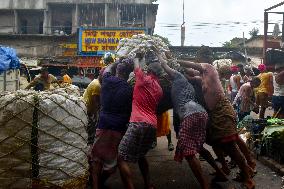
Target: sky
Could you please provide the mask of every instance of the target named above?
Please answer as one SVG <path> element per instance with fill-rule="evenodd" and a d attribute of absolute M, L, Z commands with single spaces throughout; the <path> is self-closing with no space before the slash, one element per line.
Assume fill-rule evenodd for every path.
<path fill-rule="evenodd" d="M 235 37 L 243 37 L 243 31 L 245 38 L 250 38 L 249 32 L 254 28 L 259 29 L 259 34 L 263 34 L 264 9 L 268 8 L 283 1 L 279 0 L 185 0 L 185 13 L 186 33 L 185 46 L 196 46 L 205 45 L 218 47 L 219 46 Z M 159 0 L 156 2 L 159 6 L 156 20 L 155 33 L 168 38 L 172 45 L 180 46 L 180 26 L 182 23 L 182 0 Z M 280 28 L 282 28 L 282 15 L 271 14 L 269 17 L 269 22 L 279 24 Z M 273 10 L 274 11 L 279 11 L 284 12 L 284 4 L 282 6 Z M 270 24 L 269 27 L 269 31 L 273 31 L 274 24 Z"/>

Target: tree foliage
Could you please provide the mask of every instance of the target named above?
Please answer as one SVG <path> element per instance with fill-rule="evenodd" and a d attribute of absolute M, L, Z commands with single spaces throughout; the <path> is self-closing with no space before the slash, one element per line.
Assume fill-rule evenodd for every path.
<path fill-rule="evenodd" d="M 229 41 L 224 42 L 222 45 L 223 47 L 232 48 L 239 48 L 241 45 L 243 41 L 243 38 L 240 38 L 236 37 L 234 38 Z"/>
<path fill-rule="evenodd" d="M 273 32 L 272 34 L 276 39 L 278 37 L 281 31 L 280 32 L 279 24 L 276 23 L 274 26 Z"/>
<path fill-rule="evenodd" d="M 249 32 L 249 33 L 251 37 L 251 38 L 256 37 L 259 33 L 259 29 L 258 28 L 254 28 L 250 31 Z"/>

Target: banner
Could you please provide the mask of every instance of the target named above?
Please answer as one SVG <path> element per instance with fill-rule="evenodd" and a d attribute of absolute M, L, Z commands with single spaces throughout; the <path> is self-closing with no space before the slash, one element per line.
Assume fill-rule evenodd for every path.
<path fill-rule="evenodd" d="M 146 33 L 146 30 L 142 28 L 126 28 L 104 29 L 90 29 L 80 28 L 79 35 L 79 54 L 82 55 L 100 56 L 104 54 L 106 53 L 104 52 L 115 52 L 119 43 L 119 41 L 123 38 L 131 38 L 133 35 L 144 34 Z"/>

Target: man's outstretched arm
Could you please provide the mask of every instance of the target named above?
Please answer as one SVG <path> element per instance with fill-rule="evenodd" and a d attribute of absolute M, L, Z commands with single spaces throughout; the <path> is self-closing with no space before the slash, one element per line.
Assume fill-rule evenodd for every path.
<path fill-rule="evenodd" d="M 167 57 L 166 57 L 165 53 L 161 53 L 155 46 L 152 46 L 152 49 L 156 54 L 162 67 L 167 74 L 172 78 L 175 76 L 173 75 L 177 72 L 175 70 L 169 67 L 167 63 L 168 63 Z"/>
<path fill-rule="evenodd" d="M 160 62 L 162 67 L 167 74 L 172 78 L 173 78 L 175 73 L 176 73 L 176 71 L 168 66 L 167 62 L 168 62 L 165 57 L 166 56 L 161 55 L 163 54 L 158 54 L 159 62 Z"/>
<path fill-rule="evenodd" d="M 191 68 L 200 72 L 201 73 L 203 73 L 203 66 L 202 68 L 201 64 L 192 62 L 190 61 L 178 60 L 177 62 L 182 66 L 186 68 Z"/>

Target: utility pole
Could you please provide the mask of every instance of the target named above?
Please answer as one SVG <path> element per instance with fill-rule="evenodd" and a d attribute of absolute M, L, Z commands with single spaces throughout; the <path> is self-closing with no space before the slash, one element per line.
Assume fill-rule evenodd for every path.
<path fill-rule="evenodd" d="M 184 10 L 185 6 L 184 5 L 184 0 L 183 1 L 183 22 L 181 26 L 181 46 L 184 46 L 185 38 L 185 25 Z"/>
<path fill-rule="evenodd" d="M 245 36 L 243 31 L 243 43 L 245 55 L 246 62 L 244 63 L 248 64 L 248 60 L 246 48 L 245 43 Z"/>

